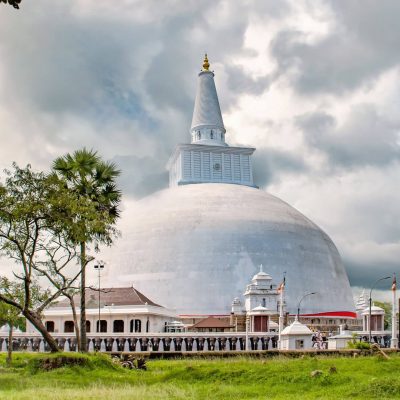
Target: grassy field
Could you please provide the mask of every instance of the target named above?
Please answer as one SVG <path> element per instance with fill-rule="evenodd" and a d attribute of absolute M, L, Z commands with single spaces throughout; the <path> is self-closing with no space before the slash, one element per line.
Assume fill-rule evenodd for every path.
<path fill-rule="evenodd" d="M 16 354 L 12 369 L 5 368 L 5 356 L 0 354 L 0 399 L 37 399 L 41 400 L 112 399 L 120 400 L 175 399 L 316 399 L 387 399 L 400 398 L 400 356 L 392 355 L 390 361 L 377 357 L 339 358 L 308 357 L 301 359 L 291 359 L 285 358 L 263 359 L 241 358 L 215 359 L 150 360 L 147 364 L 148 371 L 126 370 L 114 365 L 102 356 L 91 356 L 87 367 L 65 367 L 47 372 L 35 368 L 35 355 Z M 311 371 L 322 370 L 322 375 L 315 377 L 311 377 Z M 332 366 L 338 372 L 330 372 Z"/>

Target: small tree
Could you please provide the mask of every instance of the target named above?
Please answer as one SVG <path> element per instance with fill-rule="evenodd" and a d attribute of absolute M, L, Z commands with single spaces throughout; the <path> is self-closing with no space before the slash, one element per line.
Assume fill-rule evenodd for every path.
<path fill-rule="evenodd" d="M 87 229 L 92 229 L 103 222 L 103 213 L 96 208 L 93 203 L 85 198 L 80 198 L 72 191 L 54 174 L 47 175 L 41 172 L 33 172 L 30 165 L 23 169 L 14 164 L 14 171 L 6 171 L 7 178 L 4 184 L 0 186 L 0 253 L 16 261 L 20 267 L 14 274 L 16 278 L 20 280 L 23 286 L 23 296 L 16 298 L 5 288 L 0 288 L 0 301 L 17 308 L 23 316 L 27 318 L 42 335 L 54 353 L 59 350 L 56 342 L 47 330 L 42 321 L 42 311 L 61 295 L 67 293 L 75 284 L 82 271 L 77 267 L 79 258 L 76 243 L 72 238 L 79 237 L 81 230 L 79 221 L 85 220 Z M 43 297 L 40 302 L 33 302 L 34 284 L 38 277 L 45 277 L 50 287 L 47 296 Z"/>
<path fill-rule="evenodd" d="M 19 309 L 4 302 L 0 302 L 0 326 L 6 324 L 9 326 L 8 344 L 8 350 L 6 362 L 9 367 L 12 361 L 13 339 L 13 331 L 15 326 L 21 329 L 25 329 L 25 318 L 23 318 Z M 20 301 L 23 297 L 24 289 L 21 283 L 12 282 L 4 277 L 0 279 L 0 291 L 15 299 Z M 32 284 L 32 303 L 40 302 L 46 297 L 47 293 L 42 291 L 37 284 Z"/>
<path fill-rule="evenodd" d="M 16 308 L 5 303 L 0 303 L 0 326 L 6 324 L 9 326 L 8 345 L 8 351 L 6 361 L 7 365 L 10 366 L 12 361 L 13 339 L 13 331 L 14 327 L 22 324 L 23 319 L 21 316 L 20 311 Z"/>

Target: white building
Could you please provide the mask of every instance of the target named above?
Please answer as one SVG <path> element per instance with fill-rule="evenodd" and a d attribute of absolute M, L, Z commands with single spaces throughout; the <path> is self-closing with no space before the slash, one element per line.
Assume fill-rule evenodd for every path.
<path fill-rule="evenodd" d="M 177 317 L 176 313 L 157 304 L 132 287 L 127 287 L 123 288 L 103 288 L 100 292 L 100 311 L 99 308 L 99 291 L 90 288 L 86 290 L 86 302 L 87 330 L 88 334 L 93 333 L 148 333 L 166 332 L 166 327 L 176 322 Z M 71 308 L 70 304 L 68 300 L 63 300 L 46 309 L 43 314 L 45 326 L 50 333 L 72 333 L 75 331 Z M 36 332 L 35 328 L 27 320 L 27 334 Z M 75 304 L 80 304 L 79 296 L 75 296 Z M 78 320 L 80 313 L 79 306 L 77 308 Z M 100 313 L 100 331 L 98 325 L 99 317 Z"/>

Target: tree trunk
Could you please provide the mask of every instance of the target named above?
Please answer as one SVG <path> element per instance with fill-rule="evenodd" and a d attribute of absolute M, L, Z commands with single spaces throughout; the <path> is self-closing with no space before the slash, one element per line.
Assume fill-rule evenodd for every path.
<path fill-rule="evenodd" d="M 9 327 L 8 344 L 8 351 L 7 356 L 6 363 L 8 367 L 11 367 L 12 356 L 13 346 L 13 324 L 11 323 L 9 323 Z"/>
<path fill-rule="evenodd" d="M 73 319 L 75 328 L 76 340 L 77 340 L 78 350 L 81 351 L 80 332 L 79 324 L 77 315 L 75 303 L 72 295 L 69 299 L 73 316 Z"/>
<path fill-rule="evenodd" d="M 47 330 L 41 319 L 39 314 L 36 313 L 29 310 L 25 310 L 21 312 L 33 325 L 39 332 L 43 337 L 49 346 L 52 353 L 58 352 L 60 351 L 57 343 Z"/>
<path fill-rule="evenodd" d="M 81 242 L 80 246 L 81 248 L 81 274 L 80 303 L 80 351 L 85 353 L 87 350 L 86 321 L 86 295 L 85 297 L 86 287 L 86 246 L 85 242 Z"/>

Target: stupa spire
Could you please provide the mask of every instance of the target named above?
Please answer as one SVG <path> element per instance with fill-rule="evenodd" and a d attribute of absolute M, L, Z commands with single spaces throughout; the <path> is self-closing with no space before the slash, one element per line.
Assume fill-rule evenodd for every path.
<path fill-rule="evenodd" d="M 251 157 L 255 149 L 247 147 L 232 147 L 227 145 L 225 141 L 225 131 L 216 89 L 214 81 L 214 73 L 210 69 L 210 63 L 206 52 L 202 65 L 202 68 L 198 75 L 197 90 L 191 128 L 191 144 L 179 144 L 167 164 L 170 174 L 170 186 L 175 186 L 210 182 L 217 183 L 236 184 L 254 187 Z"/>
<path fill-rule="evenodd" d="M 214 80 L 214 73 L 209 70 L 210 64 L 206 52 L 203 62 L 201 71 L 198 76 L 197 89 L 191 128 L 192 143 L 213 145 L 220 146 L 228 146 L 225 142 L 225 130 Z"/>

